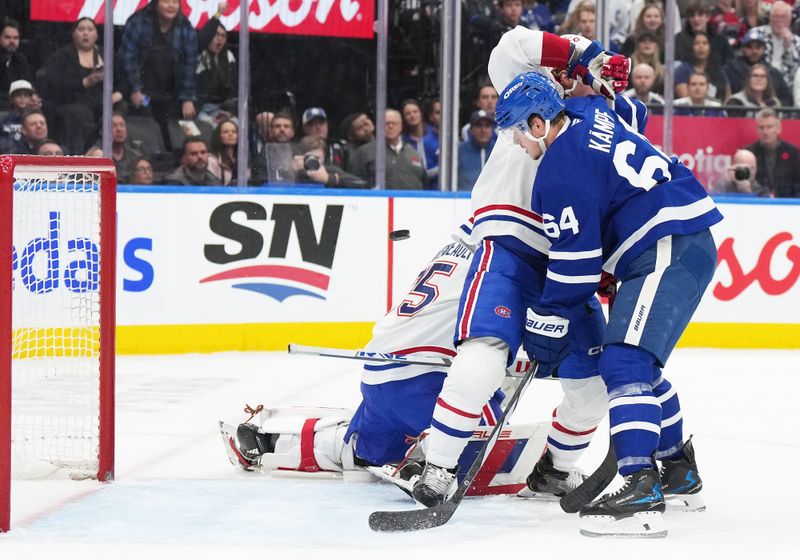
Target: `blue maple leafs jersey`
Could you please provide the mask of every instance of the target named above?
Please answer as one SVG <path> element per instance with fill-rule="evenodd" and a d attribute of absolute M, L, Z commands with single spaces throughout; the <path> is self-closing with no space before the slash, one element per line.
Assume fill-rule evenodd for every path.
<path fill-rule="evenodd" d="M 667 156 L 608 108 L 606 101 L 598 96 L 566 100 L 566 109 L 569 121 L 541 160 L 534 183 L 532 201 L 533 211 L 542 217 L 544 231 L 551 242 L 545 285 L 539 311 L 569 317 L 596 289 L 603 269 L 623 280 L 628 266 L 633 259 L 659 239 L 674 234 L 688 234 L 703 230 L 720 221 L 722 216 L 705 190 L 689 169 L 676 159 Z"/>

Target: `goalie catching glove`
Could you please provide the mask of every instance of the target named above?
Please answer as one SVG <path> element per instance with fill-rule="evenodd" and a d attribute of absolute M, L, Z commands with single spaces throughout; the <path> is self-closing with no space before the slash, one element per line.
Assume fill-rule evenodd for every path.
<path fill-rule="evenodd" d="M 569 36 L 571 48 L 567 69 L 567 73 L 570 78 L 576 79 L 580 78 L 583 82 L 591 87 L 599 94 L 609 99 L 614 99 L 615 92 L 619 93 L 627 87 L 630 64 L 629 59 L 625 56 L 605 51 L 601 43 L 576 36 Z"/>
<path fill-rule="evenodd" d="M 567 356 L 571 349 L 571 343 L 568 336 L 569 320 L 555 315 L 542 315 L 529 308 L 527 312 L 527 317 L 523 339 L 523 347 L 531 359 L 539 362 L 535 377 L 539 378 L 549 376 Z"/>

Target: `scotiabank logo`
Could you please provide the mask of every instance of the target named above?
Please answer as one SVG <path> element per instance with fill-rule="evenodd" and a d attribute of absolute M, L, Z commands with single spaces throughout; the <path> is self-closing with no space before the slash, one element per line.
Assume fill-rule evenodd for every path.
<path fill-rule="evenodd" d="M 19 253 L 17 247 L 12 247 L 12 270 L 19 273 L 22 285 L 33 294 L 44 294 L 52 292 L 62 285 L 66 290 L 77 293 L 97 290 L 99 281 L 99 253 L 98 246 L 85 236 L 63 241 L 61 234 L 61 212 L 51 211 L 48 215 L 48 230 L 45 237 L 38 237 L 31 239 Z M 16 289 L 16 274 L 13 285 Z"/>
<path fill-rule="evenodd" d="M 200 283 L 232 281 L 231 287 L 266 295 L 280 302 L 292 296 L 300 295 L 325 300 L 331 277 L 328 272 L 332 269 L 344 207 L 340 205 L 327 205 L 321 226 L 314 227 L 310 205 L 296 204 L 273 204 L 269 216 L 266 208 L 258 203 L 241 201 L 222 204 L 211 213 L 210 229 L 215 233 L 234 242 L 241 248 L 236 252 L 229 252 L 230 244 L 205 244 L 204 249 L 205 258 L 212 263 L 222 265 L 234 264 L 239 265 L 201 279 Z M 267 241 L 263 234 L 268 218 L 273 222 L 271 237 Z M 287 258 L 291 247 L 300 258 Z"/>
<path fill-rule="evenodd" d="M 777 259 L 783 259 L 781 255 L 776 255 L 777 250 L 780 246 L 793 241 L 793 236 L 787 232 L 780 232 L 769 239 L 764 245 L 754 268 L 748 272 L 744 270 L 734 250 L 734 238 L 726 238 L 718 249 L 718 264 L 725 263 L 730 271 L 731 279 L 729 286 L 719 282 L 713 287 L 713 296 L 722 301 L 729 301 L 735 298 L 756 281 L 765 293 L 772 296 L 784 294 L 794 286 L 800 276 L 800 247 L 795 244 L 791 244 L 786 247 L 786 258 L 791 264 L 789 272 L 782 278 L 775 278 L 772 274 L 772 267 Z"/>

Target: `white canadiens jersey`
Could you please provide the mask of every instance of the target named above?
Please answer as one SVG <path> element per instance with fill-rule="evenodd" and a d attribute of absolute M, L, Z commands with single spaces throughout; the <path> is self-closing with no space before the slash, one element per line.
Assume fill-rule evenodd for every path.
<path fill-rule="evenodd" d="M 402 300 L 375 325 L 372 338 L 366 347 L 367 351 L 388 352 L 406 355 L 421 355 L 451 358 L 455 356 L 454 335 L 459 301 L 473 254 L 472 248 L 458 241 L 453 241 L 442 248 L 418 276 L 412 288 Z M 437 370 L 429 366 L 401 364 L 364 365 L 361 381 L 371 385 L 411 378 Z"/>
<path fill-rule="evenodd" d="M 541 220 L 530 211 L 533 180 L 539 163 L 533 160 L 520 147 L 498 140 L 472 191 L 473 230 L 470 242 L 475 245 L 487 236 L 513 236 L 540 253 L 548 254 L 550 241 L 543 232 Z M 488 70 L 493 85 L 499 93 L 520 73 L 539 70 L 542 57 L 542 33 L 519 26 L 504 34 L 489 58 Z"/>

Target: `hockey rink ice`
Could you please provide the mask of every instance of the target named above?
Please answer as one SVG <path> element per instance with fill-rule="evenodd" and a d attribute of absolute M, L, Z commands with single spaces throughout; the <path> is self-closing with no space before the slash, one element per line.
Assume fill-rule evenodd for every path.
<path fill-rule="evenodd" d="M 800 351 L 737 351 L 678 349 L 665 372 L 681 394 L 686 434 L 693 433 L 707 510 L 701 513 L 667 512 L 668 538 L 651 540 L 585 538 L 578 533 L 579 517 L 563 513 L 557 505 L 504 496 L 466 499 L 444 527 L 415 533 L 377 534 L 368 529 L 367 516 L 376 509 L 407 509 L 414 506 L 398 489 L 384 483 L 271 478 L 233 468 L 225 457 L 216 421 L 243 422 L 243 404 L 334 406 L 352 408 L 358 403 L 359 367 L 357 362 L 271 353 L 235 353 L 117 358 L 117 480 L 109 484 L 48 479 L 13 483 L 12 532 L 0 536 L 0 559 L 165 558 L 219 559 L 352 558 L 441 560 L 452 558 L 589 558 L 593 560 L 643 557 L 680 558 L 800 558 L 800 491 L 795 467 L 800 463 L 800 371 Z M 516 421 L 547 421 L 560 396 L 559 383 L 534 379 L 515 416 Z M 598 436 L 579 464 L 589 472 L 605 454 L 608 439 Z"/>

